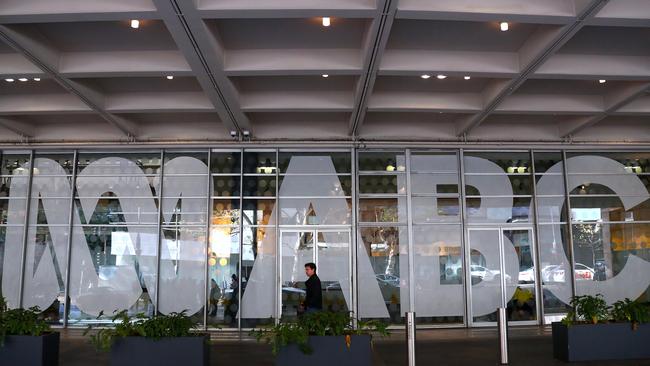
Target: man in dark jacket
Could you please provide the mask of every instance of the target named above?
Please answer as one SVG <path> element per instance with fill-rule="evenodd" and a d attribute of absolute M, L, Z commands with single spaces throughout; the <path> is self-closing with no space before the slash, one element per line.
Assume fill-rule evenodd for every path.
<path fill-rule="evenodd" d="M 313 263 L 306 263 L 305 266 L 305 272 L 309 279 L 305 282 L 306 288 L 306 297 L 304 303 L 305 313 L 317 312 L 322 310 L 322 293 L 321 282 L 316 273 L 316 265 Z"/>

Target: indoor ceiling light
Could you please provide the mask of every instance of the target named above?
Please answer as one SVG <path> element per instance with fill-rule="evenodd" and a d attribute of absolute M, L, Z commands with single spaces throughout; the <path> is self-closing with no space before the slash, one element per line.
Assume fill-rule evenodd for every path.
<path fill-rule="evenodd" d="M 446 75 L 438 74 L 436 77 L 441 80 L 446 79 L 447 77 Z"/>
<path fill-rule="evenodd" d="M 136 29 L 139 28 L 139 20 L 134 20 L 136 19 L 130 21 L 132 22 L 130 23 L 131 27 L 132 28 Z"/>
<path fill-rule="evenodd" d="M 425 74 L 421 75 L 422 80 L 423 79 L 427 79 L 430 78 L 430 75 L 426 74 Z"/>
<path fill-rule="evenodd" d="M 606 80 L 605 79 L 601 79 L 598 81 L 601 85 L 602 84 L 606 83 Z"/>
<path fill-rule="evenodd" d="M 509 26 L 508 22 L 502 22 L 501 21 L 500 26 L 501 31 L 508 31 L 509 27 Z"/>
<path fill-rule="evenodd" d="M 469 80 L 472 78 L 469 76 L 464 76 L 464 80 Z"/>
<path fill-rule="evenodd" d="M 22 82 L 25 82 L 29 80 L 26 78 L 19 78 L 18 80 Z"/>
<path fill-rule="evenodd" d="M 33 78 L 33 80 L 37 82 L 41 80 L 41 78 L 35 77 L 37 78 Z"/>
<path fill-rule="evenodd" d="M 323 17 L 322 20 L 322 25 L 326 27 L 329 27 L 331 23 L 330 18 L 331 17 Z"/>
<path fill-rule="evenodd" d="M 165 77 L 169 80 L 173 80 L 174 78 L 174 76 L 172 75 L 168 75 Z"/>
<path fill-rule="evenodd" d="M 10 78 L 5 79 L 6 82 L 14 82 L 14 79 Z"/>
<path fill-rule="evenodd" d="M 325 78 L 329 77 L 329 75 L 327 74 L 322 74 L 322 77 Z"/>

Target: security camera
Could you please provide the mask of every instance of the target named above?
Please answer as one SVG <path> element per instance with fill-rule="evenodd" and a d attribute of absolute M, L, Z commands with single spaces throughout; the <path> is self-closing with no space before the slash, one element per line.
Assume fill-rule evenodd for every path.
<path fill-rule="evenodd" d="M 238 134 L 237 131 L 233 130 L 230 131 L 230 136 L 234 138 L 237 137 Z"/>
<path fill-rule="evenodd" d="M 250 136 L 250 131 L 246 130 L 243 131 L 243 136 L 248 137 Z"/>

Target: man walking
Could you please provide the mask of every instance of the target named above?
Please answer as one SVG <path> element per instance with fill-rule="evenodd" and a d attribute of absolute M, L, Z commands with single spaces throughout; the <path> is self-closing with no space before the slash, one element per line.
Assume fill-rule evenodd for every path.
<path fill-rule="evenodd" d="M 310 313 L 315 312 L 322 311 L 322 295 L 321 282 L 316 273 L 316 263 L 305 263 L 305 272 L 309 279 L 305 282 L 306 288 L 306 297 L 304 303 L 305 313 Z"/>

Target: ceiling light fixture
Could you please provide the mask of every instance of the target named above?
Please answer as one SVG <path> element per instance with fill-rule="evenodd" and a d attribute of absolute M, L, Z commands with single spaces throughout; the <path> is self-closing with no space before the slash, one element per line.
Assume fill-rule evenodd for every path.
<path fill-rule="evenodd" d="M 173 80 L 174 78 L 174 76 L 172 75 L 168 75 L 165 77 L 169 80 Z"/>
<path fill-rule="evenodd" d="M 464 80 L 469 80 L 472 78 L 469 76 L 464 76 Z"/>
<path fill-rule="evenodd" d="M 42 78 L 35 77 L 37 78 L 33 78 L 33 80 L 37 82 L 42 80 L 40 79 Z"/>
<path fill-rule="evenodd" d="M 601 79 L 598 81 L 601 85 L 602 84 L 606 83 L 606 80 L 605 79 Z"/>
<path fill-rule="evenodd" d="M 501 31 L 505 31 L 504 32 L 509 30 L 509 26 L 508 22 L 502 22 L 501 21 L 500 26 Z"/>
<path fill-rule="evenodd" d="M 136 19 L 132 20 L 131 21 L 130 26 L 135 29 L 139 28 L 140 23 L 139 20 L 134 20 Z"/>
<path fill-rule="evenodd" d="M 331 23 L 330 18 L 331 17 L 323 17 L 322 20 L 322 25 L 326 27 L 329 27 Z"/>
<path fill-rule="evenodd" d="M 436 76 L 438 80 L 439 79 L 442 80 L 447 78 L 447 76 L 442 74 L 440 74 Z"/>
<path fill-rule="evenodd" d="M 422 79 L 429 79 L 430 77 L 430 75 L 426 74 L 424 74 L 420 76 Z"/>
<path fill-rule="evenodd" d="M 5 79 L 6 82 L 14 82 L 14 79 L 10 78 Z"/>
<path fill-rule="evenodd" d="M 328 78 L 330 76 L 327 74 L 322 74 L 323 79 L 324 78 Z"/>
<path fill-rule="evenodd" d="M 26 78 L 19 78 L 18 80 L 22 82 L 25 82 L 29 80 Z"/>

